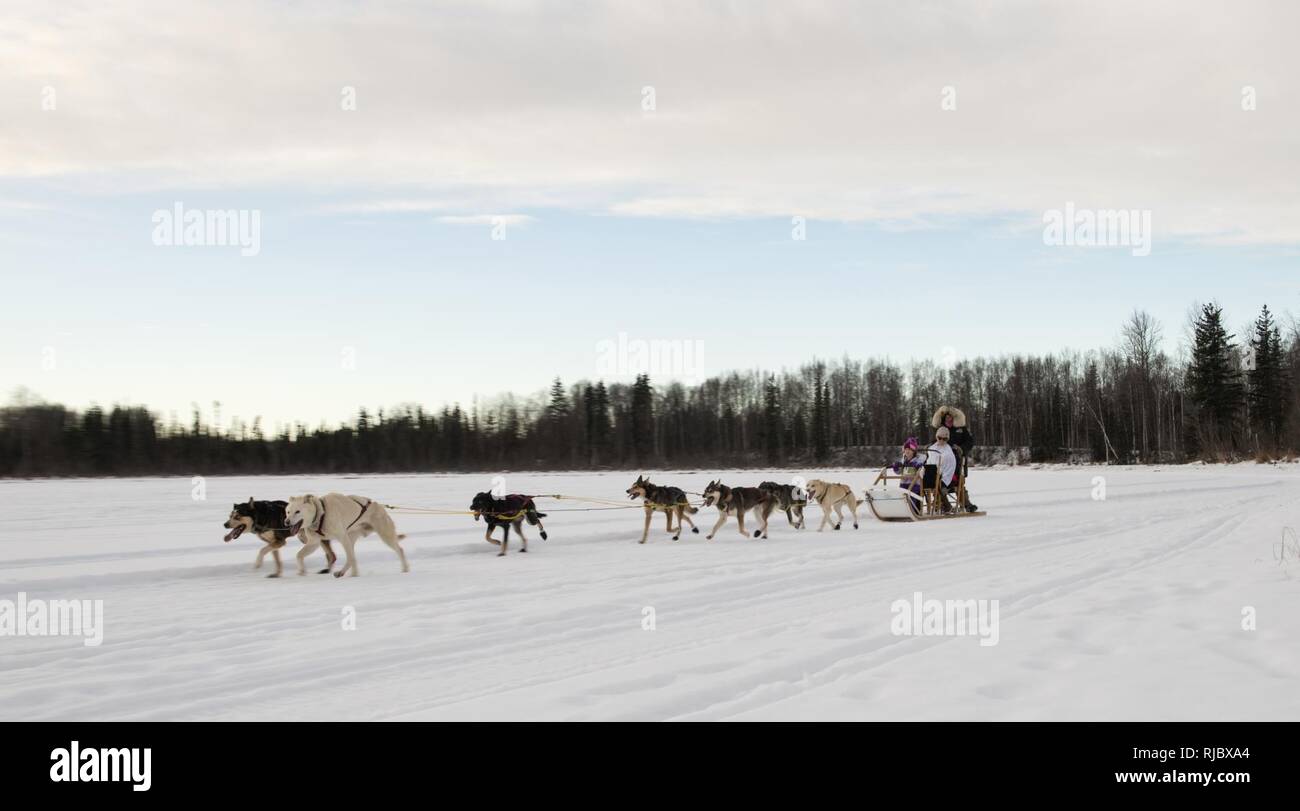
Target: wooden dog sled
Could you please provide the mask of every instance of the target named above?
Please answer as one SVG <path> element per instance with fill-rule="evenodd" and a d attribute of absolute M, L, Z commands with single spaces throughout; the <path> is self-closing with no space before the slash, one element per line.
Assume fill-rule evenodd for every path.
<path fill-rule="evenodd" d="M 958 457 L 957 472 L 952 487 L 943 486 L 936 465 L 930 464 L 910 472 L 894 473 L 890 467 L 884 467 L 864 496 L 876 519 L 887 522 L 901 522 L 984 516 L 986 511 L 967 512 L 963 506 L 967 503 L 965 487 L 965 471 L 960 449 L 953 447 Z M 904 480 L 909 480 L 920 479 L 919 494 L 901 486 Z M 926 470 L 934 469 L 934 486 L 925 486 Z M 946 504 L 950 507 L 946 512 L 942 506 Z"/>

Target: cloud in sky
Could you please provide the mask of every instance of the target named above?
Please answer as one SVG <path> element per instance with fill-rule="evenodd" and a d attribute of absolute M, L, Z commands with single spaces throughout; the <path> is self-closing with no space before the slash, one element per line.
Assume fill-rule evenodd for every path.
<path fill-rule="evenodd" d="M 82 194 L 193 187 L 292 187 L 341 197 L 338 213 L 510 211 L 549 207 L 633 217 L 736 218 L 792 215 L 911 228 L 951 219 L 1010 214 L 1034 225 L 1044 209 L 1064 206 L 1152 209 L 1158 232 L 1219 242 L 1300 243 L 1300 156 L 1294 146 L 1300 122 L 1294 31 L 1300 30 L 1300 7 L 1286 3 L 1202 3 L 1192 13 L 1182 3 L 671 3 L 341 3 L 194 2 L 184 8 L 147 0 L 133 3 L 7 3 L 0 45 L 0 96 L 7 101 L 0 127 L 0 178 L 33 180 Z M 1254 88 L 1257 110 L 1241 109 L 1245 87 Z M 941 110 L 946 87 L 957 109 Z M 342 109 L 352 91 L 356 110 Z M 51 91 L 56 107 L 41 109 Z"/>

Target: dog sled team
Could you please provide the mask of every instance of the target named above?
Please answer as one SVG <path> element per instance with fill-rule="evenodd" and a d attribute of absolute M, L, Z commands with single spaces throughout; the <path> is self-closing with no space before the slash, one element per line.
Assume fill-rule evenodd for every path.
<path fill-rule="evenodd" d="M 279 551 L 296 535 L 303 545 L 297 554 L 298 575 L 306 574 L 306 558 L 319 547 L 325 552 L 327 566 L 318 572 L 339 577 L 360 575 L 355 548 L 357 540 L 375 534 L 397 554 L 403 573 L 410 570 L 394 521 L 386 506 L 365 497 L 331 493 L 324 496 L 304 495 L 281 501 L 250 500 L 235 505 L 224 526 L 231 531 L 223 539 L 229 543 L 248 531 L 267 543 L 258 553 L 254 568 L 260 568 L 268 552 L 273 556 L 276 571 L 268 577 L 280 577 L 284 571 Z M 864 500 L 876 518 L 885 521 L 910 521 L 984 515 L 971 501 L 966 486 L 968 458 L 975 442 L 961 410 L 945 405 L 933 415 L 934 442 L 923 449 L 914 436 L 904 441 L 899 460 L 881 470 Z M 819 533 L 829 525 L 838 531 L 848 516 L 857 530 L 860 501 L 850 485 L 816 479 L 801 484 L 766 481 L 755 487 L 729 487 L 720 480 L 711 481 L 702 494 L 702 507 L 717 509 L 717 520 L 705 539 L 712 540 L 730 518 L 735 520 L 738 532 L 747 539 L 746 516 L 753 517 L 753 538 L 767 538 L 770 516 L 783 511 L 791 528 L 805 528 L 805 507 L 812 501 L 823 511 Z M 507 555 L 511 529 L 519 538 L 521 552 L 528 552 L 524 524 L 536 527 L 543 541 L 548 538 L 533 496 L 482 492 L 474 497 L 468 513 L 486 522 L 485 541 L 499 547 L 498 557 Z M 663 512 L 671 539 L 678 540 L 685 524 L 697 535 L 700 531 L 690 516 L 700 513 L 683 489 L 653 484 L 642 474 L 626 492 L 632 501 L 640 500 L 646 516 L 640 543 L 647 541 L 655 512 Z M 346 561 L 335 571 L 334 541 L 342 546 Z M 492 533 L 501 527 L 503 538 L 497 542 Z"/>

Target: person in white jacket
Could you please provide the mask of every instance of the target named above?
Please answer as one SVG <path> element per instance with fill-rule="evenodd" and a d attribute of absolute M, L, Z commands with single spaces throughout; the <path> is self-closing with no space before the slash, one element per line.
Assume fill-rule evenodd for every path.
<path fill-rule="evenodd" d="M 957 467 L 957 459 L 949 442 L 950 434 L 949 429 L 945 426 L 941 426 L 936 433 L 936 440 L 927 450 L 927 464 L 936 464 L 939 476 L 945 487 L 949 487 L 953 485 Z M 948 512 L 950 508 L 945 499 L 941 505 L 941 511 Z M 933 481 L 926 481 L 927 486 L 933 486 Z"/>

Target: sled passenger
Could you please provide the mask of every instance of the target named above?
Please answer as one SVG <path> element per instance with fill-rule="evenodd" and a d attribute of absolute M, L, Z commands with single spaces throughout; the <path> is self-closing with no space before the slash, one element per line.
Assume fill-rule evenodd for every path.
<path fill-rule="evenodd" d="M 914 512 L 918 510 L 922 497 L 921 490 L 925 465 L 925 459 L 918 455 L 918 440 L 914 437 L 909 437 L 905 442 L 902 448 L 901 459 L 890 466 L 893 472 L 901 476 L 900 487 L 908 492 L 910 505 Z"/>
<path fill-rule="evenodd" d="M 936 440 L 927 450 L 927 458 L 924 483 L 926 487 L 934 487 L 936 475 L 946 488 L 952 487 L 955 479 L 957 468 L 957 461 L 956 456 L 949 442 L 950 432 L 946 426 L 941 426 L 936 433 Z M 946 499 L 940 499 L 940 510 L 945 513 L 950 512 L 951 508 Z"/>

